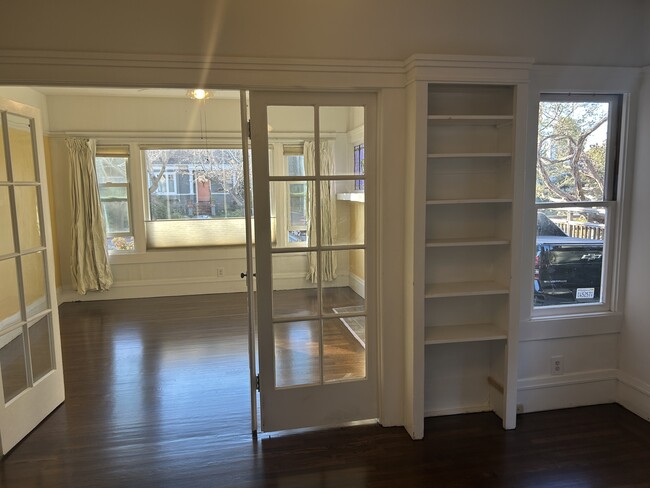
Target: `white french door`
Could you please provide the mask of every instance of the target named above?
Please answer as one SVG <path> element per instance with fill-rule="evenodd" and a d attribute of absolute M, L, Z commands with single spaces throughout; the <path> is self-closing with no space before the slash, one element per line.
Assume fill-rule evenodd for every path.
<path fill-rule="evenodd" d="M 351 421 L 377 418 L 377 362 L 375 246 L 375 110 L 375 98 L 372 94 L 250 92 L 255 208 L 255 238 L 261 427 L 263 431 L 270 431 L 339 424 Z"/>
<path fill-rule="evenodd" d="M 43 140 L 40 115 L 37 109 L 0 98 L 0 355 L 0 438 L 2 451 L 4 455 L 35 427 L 64 400 L 64 389 L 57 304 L 55 289 L 52 243 L 44 161 Z"/>

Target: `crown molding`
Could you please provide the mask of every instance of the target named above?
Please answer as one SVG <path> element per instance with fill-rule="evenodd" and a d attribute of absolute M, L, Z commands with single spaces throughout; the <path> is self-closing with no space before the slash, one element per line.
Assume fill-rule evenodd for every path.
<path fill-rule="evenodd" d="M 404 61 L 303 59 L 275 58 L 211 57 L 149 54 L 97 53 L 79 52 L 9 50 L 0 50 L 0 84 L 66 86 L 143 87 L 170 88 L 194 86 L 199 82 L 210 88 L 224 87 L 253 88 L 260 87 L 349 88 L 404 87 Z"/>

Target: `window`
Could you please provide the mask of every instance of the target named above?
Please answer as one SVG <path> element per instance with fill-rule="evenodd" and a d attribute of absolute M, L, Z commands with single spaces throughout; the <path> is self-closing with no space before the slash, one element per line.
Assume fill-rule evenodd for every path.
<path fill-rule="evenodd" d="M 290 246 L 293 243 L 306 243 L 307 239 L 307 181 L 303 182 L 294 182 L 288 183 L 287 208 L 286 223 L 287 241 Z M 303 145 L 283 145 L 284 160 L 288 176 L 305 176 L 305 170 L 303 150 Z"/>
<path fill-rule="evenodd" d="M 118 147 L 98 146 L 96 152 L 95 163 L 102 209 L 107 240 L 107 248 L 110 253 L 126 251 L 131 251 L 135 250 L 131 216 L 129 180 L 129 154 L 128 147 Z"/>
<path fill-rule="evenodd" d="M 146 224 L 147 248 L 173 248 L 227 245 L 241 245 L 245 243 L 244 172 L 244 156 L 241 147 L 158 147 L 141 147 L 146 174 L 145 183 L 145 193 L 148 197 L 148 220 Z"/>
<path fill-rule="evenodd" d="M 354 175 L 365 175 L 365 165 L 364 144 L 354 145 Z M 355 191 L 364 191 L 364 179 L 356 179 L 355 182 Z"/>
<path fill-rule="evenodd" d="M 581 306 L 580 311 L 589 305 L 606 306 L 609 301 L 607 292 L 611 269 L 614 224 L 617 211 L 617 178 L 621 105 L 620 96 L 576 95 L 543 95 L 539 106 L 535 204 L 537 216 L 537 223 L 534 280 L 534 306 L 538 309 L 553 306 Z"/>

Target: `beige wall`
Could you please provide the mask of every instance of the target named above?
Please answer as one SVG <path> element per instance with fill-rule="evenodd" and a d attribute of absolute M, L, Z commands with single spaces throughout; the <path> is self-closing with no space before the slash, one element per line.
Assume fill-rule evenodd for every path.
<path fill-rule="evenodd" d="M 365 204 L 357 202 L 350 202 L 350 234 L 350 242 L 364 242 L 364 227 L 365 223 L 364 214 L 364 210 Z M 352 251 L 350 254 L 350 272 L 363 281 L 365 278 L 365 263 L 363 251 Z"/>

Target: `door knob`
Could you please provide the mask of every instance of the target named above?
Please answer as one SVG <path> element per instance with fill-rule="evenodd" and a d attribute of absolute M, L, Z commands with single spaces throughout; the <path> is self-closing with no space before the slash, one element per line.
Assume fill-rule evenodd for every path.
<path fill-rule="evenodd" d="M 240 276 L 242 279 L 248 276 L 247 273 L 242 272 L 240 275 Z M 256 277 L 256 273 L 253 273 L 253 277 Z"/>

